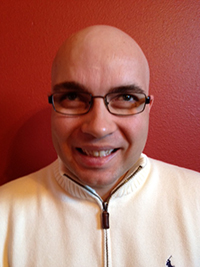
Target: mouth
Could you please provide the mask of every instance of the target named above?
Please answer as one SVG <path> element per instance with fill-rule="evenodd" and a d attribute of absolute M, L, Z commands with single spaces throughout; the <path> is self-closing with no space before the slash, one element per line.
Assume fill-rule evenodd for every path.
<path fill-rule="evenodd" d="M 96 157 L 96 158 L 100 157 L 100 158 L 108 156 L 116 152 L 119 149 L 115 149 L 99 150 L 90 150 L 78 148 L 77 149 L 81 154 L 92 157 Z"/>

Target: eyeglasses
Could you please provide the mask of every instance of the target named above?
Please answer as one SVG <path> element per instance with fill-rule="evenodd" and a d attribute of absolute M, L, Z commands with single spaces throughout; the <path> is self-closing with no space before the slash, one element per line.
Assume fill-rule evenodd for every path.
<path fill-rule="evenodd" d="M 146 104 L 149 104 L 151 100 L 150 96 L 147 96 L 143 93 L 136 93 L 129 90 L 125 92 L 109 93 L 104 96 L 93 96 L 92 94 L 84 92 L 79 92 L 76 90 L 67 90 L 63 92 L 54 93 L 48 97 L 48 102 L 53 105 L 54 110 L 59 113 L 65 115 L 81 115 L 85 114 L 89 112 L 93 104 L 95 98 L 102 98 L 107 109 L 111 114 L 116 115 L 123 116 L 134 115 L 142 112 L 145 108 Z"/>

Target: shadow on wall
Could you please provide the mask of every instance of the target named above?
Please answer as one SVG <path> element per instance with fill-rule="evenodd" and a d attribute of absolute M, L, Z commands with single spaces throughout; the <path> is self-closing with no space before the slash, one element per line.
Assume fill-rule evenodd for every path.
<path fill-rule="evenodd" d="M 56 159 L 56 153 L 53 147 L 51 136 L 51 132 L 50 117 L 51 109 L 47 108 L 33 115 L 20 129 L 19 129 L 9 150 L 8 157 L 8 163 L 5 171 L 4 176 L 7 182 L 35 171 L 47 165 Z"/>

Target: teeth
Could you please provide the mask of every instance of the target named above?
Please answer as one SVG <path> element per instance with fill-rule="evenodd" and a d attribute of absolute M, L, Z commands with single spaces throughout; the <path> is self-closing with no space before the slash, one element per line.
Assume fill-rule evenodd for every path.
<path fill-rule="evenodd" d="M 90 151 L 83 149 L 82 150 L 86 155 L 96 157 L 103 157 L 107 156 L 112 153 L 114 149 L 107 150 L 95 151 Z"/>

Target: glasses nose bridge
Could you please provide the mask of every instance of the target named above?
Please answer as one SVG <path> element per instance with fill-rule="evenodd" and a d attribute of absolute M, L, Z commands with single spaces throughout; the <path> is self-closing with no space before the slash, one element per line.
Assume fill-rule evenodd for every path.
<path fill-rule="evenodd" d="M 107 109 L 108 109 L 108 103 L 106 97 L 107 96 L 95 95 L 97 96 L 92 96 L 92 105 L 93 103 L 93 99 L 98 98 L 102 98 Z"/>

